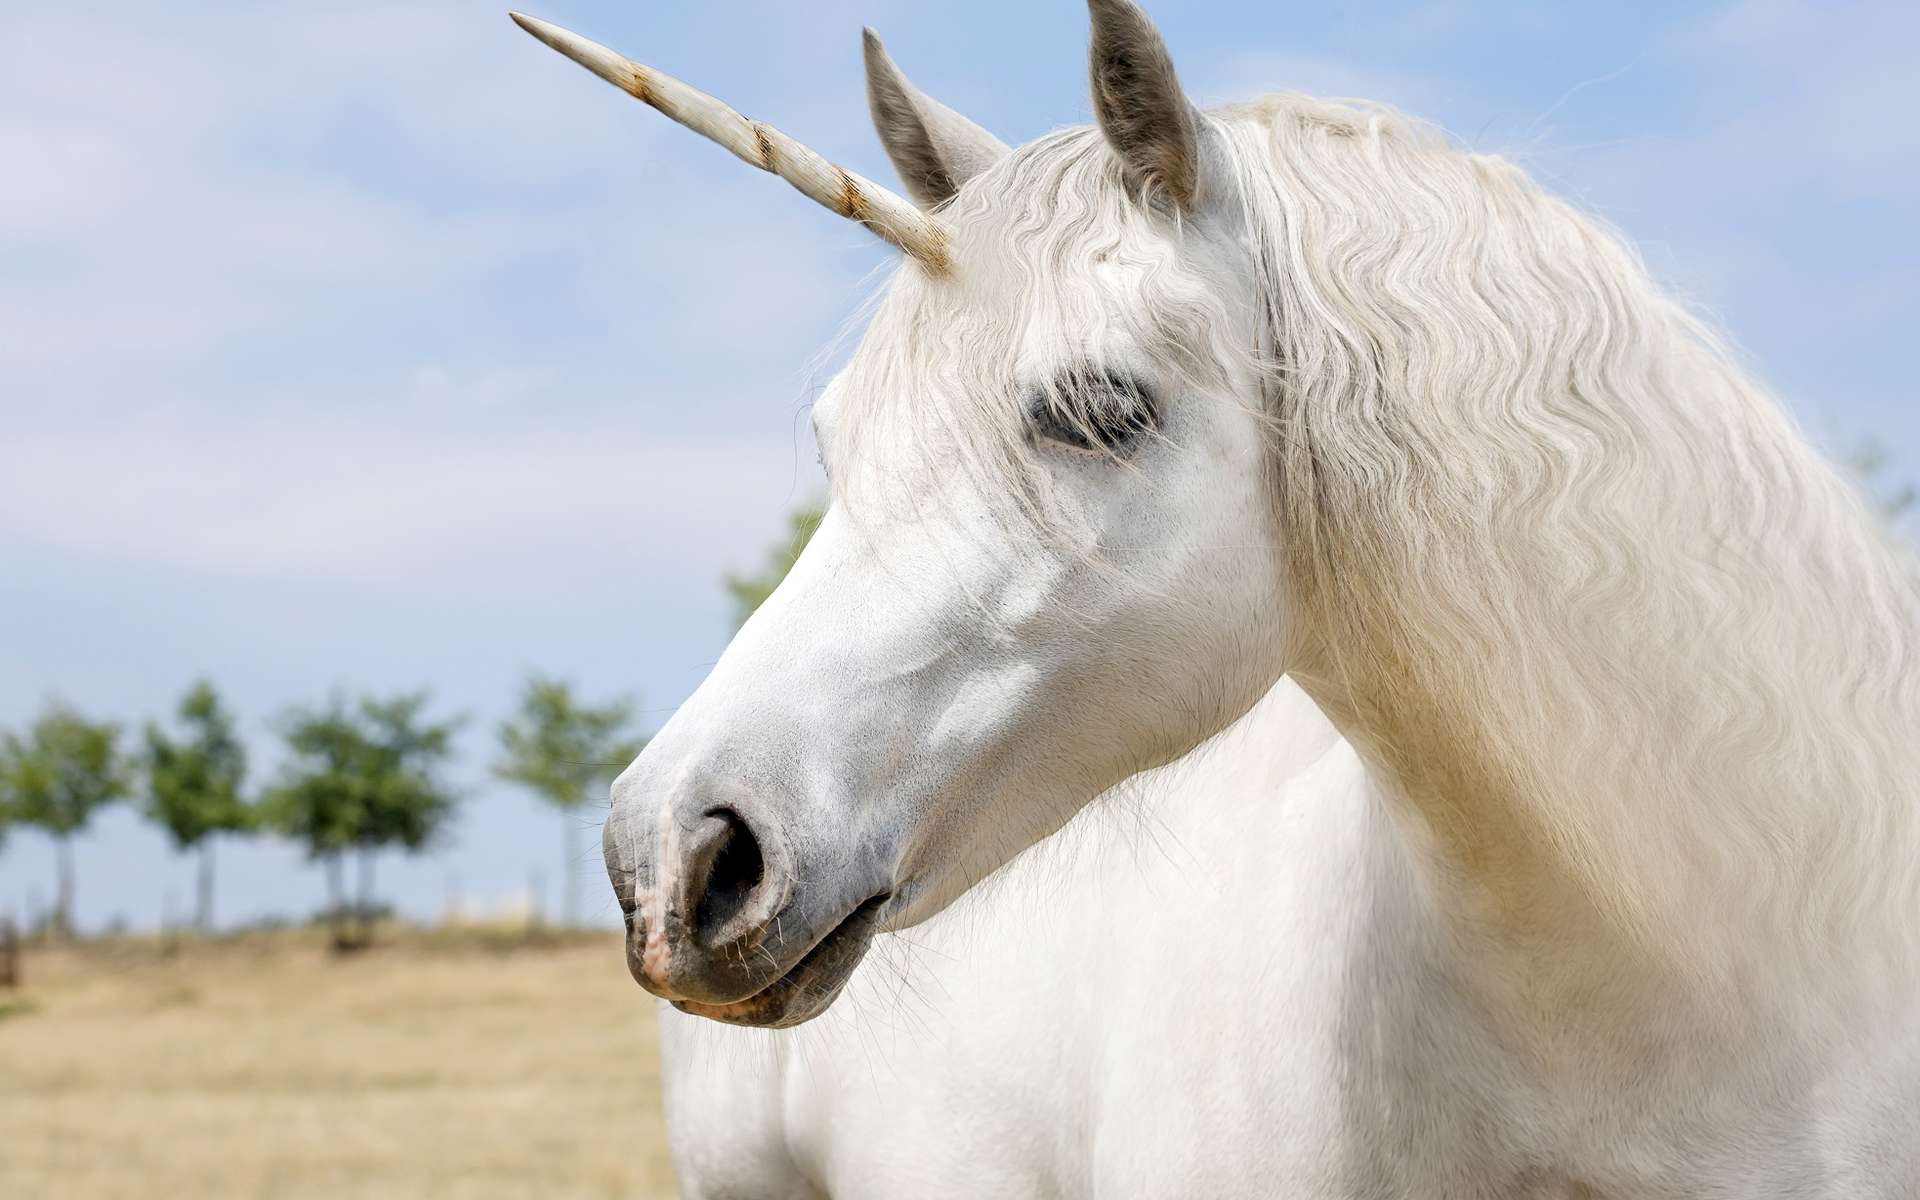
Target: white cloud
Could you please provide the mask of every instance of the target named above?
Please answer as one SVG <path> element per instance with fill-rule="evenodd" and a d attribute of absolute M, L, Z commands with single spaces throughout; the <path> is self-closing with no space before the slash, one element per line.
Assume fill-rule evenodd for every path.
<path fill-rule="evenodd" d="M 612 112 L 560 119 L 564 89 L 531 85 L 536 55 L 507 56 L 511 28 L 503 19 L 482 29 L 457 4 L 351 5 L 312 9 L 201 9 L 39 10 L 12 19 L 0 64 L 0 157 L 28 167 L 0 192 L 0 250 L 16 263 L 0 282 L 0 306 L 11 334 L 0 348 L 0 370 L 28 372 L 13 383 L 73 389 L 105 355 L 152 363 L 189 361 L 252 333 L 289 326 L 342 291 L 432 291 L 508 252 L 524 216 L 493 205 L 449 206 L 443 194 L 405 195 L 347 144 L 371 125 L 416 174 L 457 175 L 481 134 L 498 178 L 516 181 L 560 162 L 587 162 L 616 145 Z"/>
<path fill-rule="evenodd" d="M 655 439 L 642 427 L 482 435 L 389 420 L 326 423 L 257 422 L 208 428 L 152 419 L 111 429 L 30 434 L 0 443 L 0 537 L 60 546 L 114 559 L 220 574 L 446 587 L 477 582 L 512 590 L 516 567 L 554 557 L 638 557 L 711 576 L 723 563 L 714 553 L 772 499 L 803 494 L 815 477 L 796 448 L 770 437 L 749 443 Z M 668 498 L 672 519 L 651 519 Z"/>
<path fill-rule="evenodd" d="M 452 586 L 546 554 L 641 553 L 667 574 L 717 572 L 718 555 L 795 496 L 795 422 L 809 354 L 854 299 L 844 285 L 877 257 L 870 240 L 755 172 L 735 166 L 531 42 L 494 6 L 456 0 L 318 6 L 42 7 L 13 18 L 0 51 L 0 160 L 29 164 L 0 193 L 0 416 L 0 538 L 105 560 L 197 571 Z M 688 505 L 672 522 L 646 523 L 641 514 L 664 493 Z M 561 321 L 531 294 L 580 310 L 581 321 Z M 712 379 L 688 378 L 709 355 Z"/>

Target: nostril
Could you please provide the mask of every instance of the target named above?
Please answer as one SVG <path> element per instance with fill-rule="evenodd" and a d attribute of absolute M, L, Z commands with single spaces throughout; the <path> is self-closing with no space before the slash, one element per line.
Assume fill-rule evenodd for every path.
<path fill-rule="evenodd" d="M 743 909 L 761 882 L 765 868 L 761 847 L 751 828 L 737 812 L 729 808 L 716 808 L 708 812 L 702 856 L 709 864 L 703 889 L 696 893 L 695 927 L 705 936 L 722 927 Z"/>

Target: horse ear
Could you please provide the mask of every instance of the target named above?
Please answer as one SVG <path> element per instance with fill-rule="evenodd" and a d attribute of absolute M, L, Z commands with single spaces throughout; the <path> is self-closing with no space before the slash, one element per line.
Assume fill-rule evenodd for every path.
<path fill-rule="evenodd" d="M 1198 114 L 1181 89 L 1171 57 L 1157 29 L 1133 0 L 1088 0 L 1092 22 L 1090 64 L 1092 99 L 1098 123 L 1111 147 L 1118 153 L 1136 187 L 1163 189 L 1182 210 L 1191 209 L 1197 196 L 1199 175 Z"/>
<path fill-rule="evenodd" d="M 951 198 L 962 184 L 1011 151 L 1008 146 L 986 130 L 917 89 L 891 59 L 873 28 L 863 31 L 869 105 L 878 134 L 908 192 L 923 209 L 933 209 Z"/>

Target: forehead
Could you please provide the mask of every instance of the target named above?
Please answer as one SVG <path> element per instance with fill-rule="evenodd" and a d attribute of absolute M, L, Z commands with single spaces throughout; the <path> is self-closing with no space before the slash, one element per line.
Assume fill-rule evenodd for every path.
<path fill-rule="evenodd" d="M 1119 164 L 1096 130 L 1066 130 L 1022 147 L 970 181 L 941 215 L 952 231 L 952 270 L 937 277 L 910 263 L 902 266 L 890 283 L 848 368 L 824 400 L 831 408 L 840 395 L 1012 383 L 1084 358 L 1151 357 L 1182 337 L 1180 315 L 1212 302 L 1210 283 L 1202 279 L 1174 221 L 1139 206 L 1122 181 Z"/>
<path fill-rule="evenodd" d="M 831 463 L 835 496 L 881 490 L 915 477 L 960 474 L 1012 493 L 1027 464 L 1025 435 L 1033 396 L 1066 377 L 1113 370 L 1154 384 L 1163 395 L 1219 388 L 1237 375 L 1252 341 L 1237 337 L 1240 286 L 1197 230 L 1140 205 L 1125 184 L 1118 162 L 1097 130 L 1059 132 L 1015 151 L 967 183 L 941 215 L 952 231 L 952 270 L 936 277 L 907 262 L 892 277 L 852 358 L 814 406 L 815 431 Z"/>
<path fill-rule="evenodd" d="M 1123 181 L 1118 160 L 1095 130 L 1076 130 L 1050 136 L 1021 149 L 970 182 L 947 211 L 954 234 L 954 270 L 950 279 L 937 281 L 911 268 L 911 285 L 896 289 L 904 307 L 921 307 L 929 319 L 942 306 L 976 338 L 974 345 L 1002 356 L 1014 372 L 1045 370 L 1061 359 L 1151 341 L 1156 277 L 1166 285 L 1187 274 L 1175 225 L 1136 204 Z"/>

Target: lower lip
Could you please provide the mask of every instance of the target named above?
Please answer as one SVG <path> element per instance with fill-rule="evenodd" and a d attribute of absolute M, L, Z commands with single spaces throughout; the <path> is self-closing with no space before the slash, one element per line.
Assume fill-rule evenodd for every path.
<path fill-rule="evenodd" d="M 778 1007 L 777 1002 L 787 994 L 805 988 L 810 971 L 829 957 L 857 925 L 864 924 L 868 930 L 878 923 L 878 910 L 892 898 L 890 893 L 882 893 L 864 902 L 838 924 L 783 975 L 755 994 L 742 1000 L 716 1005 L 687 1001 L 674 1001 L 675 1007 L 688 1014 L 732 1023 L 753 1023 L 754 1014 Z"/>

